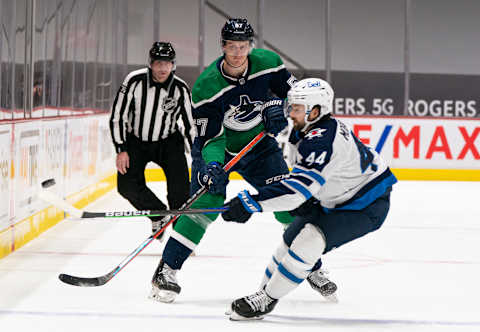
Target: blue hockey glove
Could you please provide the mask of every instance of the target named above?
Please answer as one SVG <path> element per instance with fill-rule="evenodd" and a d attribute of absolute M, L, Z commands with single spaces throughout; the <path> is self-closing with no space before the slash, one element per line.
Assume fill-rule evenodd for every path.
<path fill-rule="evenodd" d="M 279 133 L 288 125 L 288 121 L 285 117 L 283 106 L 283 101 L 280 99 L 273 99 L 266 102 L 262 105 L 262 116 L 266 132 L 273 134 L 275 137 Z"/>
<path fill-rule="evenodd" d="M 228 179 L 228 175 L 223 169 L 221 164 L 217 162 L 211 162 L 207 165 L 203 164 L 203 167 L 200 168 L 198 175 L 198 179 L 199 183 L 203 186 L 207 186 L 208 190 L 211 194 L 221 194 L 225 195 L 225 189 L 229 181 Z"/>
<path fill-rule="evenodd" d="M 248 221 L 252 213 L 257 212 L 261 212 L 262 210 L 259 204 L 255 200 L 248 192 L 245 190 L 241 192 L 236 197 L 224 205 L 224 207 L 228 207 L 228 210 L 222 213 L 222 216 L 225 221 L 231 221 L 239 223 L 244 223 Z"/>

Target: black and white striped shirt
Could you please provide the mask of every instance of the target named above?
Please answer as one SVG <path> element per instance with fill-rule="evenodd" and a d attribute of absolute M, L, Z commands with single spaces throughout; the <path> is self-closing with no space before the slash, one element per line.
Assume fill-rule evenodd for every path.
<path fill-rule="evenodd" d="M 154 142 L 165 138 L 179 130 L 191 146 L 196 134 L 196 128 L 194 124 L 191 109 L 191 93 L 187 84 L 177 76 L 172 73 L 164 83 L 153 82 L 151 68 L 142 68 L 128 74 L 120 88 L 113 103 L 110 121 L 110 129 L 115 149 L 119 153 L 126 150 L 127 133 L 132 134 L 144 142 Z"/>

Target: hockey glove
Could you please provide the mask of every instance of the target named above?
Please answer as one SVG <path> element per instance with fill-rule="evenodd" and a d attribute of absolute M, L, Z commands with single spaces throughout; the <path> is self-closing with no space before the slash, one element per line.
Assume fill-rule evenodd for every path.
<path fill-rule="evenodd" d="M 283 130 L 288 125 L 288 121 L 285 117 L 283 106 L 283 101 L 280 99 L 273 99 L 266 102 L 262 105 L 262 116 L 266 132 L 273 134 L 275 136 Z"/>
<path fill-rule="evenodd" d="M 228 179 L 228 175 L 223 169 L 221 164 L 217 162 L 211 162 L 207 165 L 203 164 L 203 167 L 200 168 L 198 175 L 198 179 L 199 183 L 203 186 L 207 186 L 208 190 L 211 194 L 220 194 L 225 195 L 225 189 L 229 181 Z"/>
<path fill-rule="evenodd" d="M 228 207 L 228 210 L 222 213 L 222 216 L 225 221 L 231 221 L 239 223 L 244 223 L 248 221 L 252 213 L 257 212 L 261 212 L 262 210 L 259 204 L 255 200 L 248 192 L 249 191 L 244 190 L 237 195 L 234 199 L 224 205 L 224 207 Z"/>

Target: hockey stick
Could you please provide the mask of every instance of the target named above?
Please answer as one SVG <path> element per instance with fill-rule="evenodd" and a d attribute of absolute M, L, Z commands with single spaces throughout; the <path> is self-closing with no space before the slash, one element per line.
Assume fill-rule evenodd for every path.
<path fill-rule="evenodd" d="M 155 239 L 172 223 L 179 218 L 179 214 L 170 218 L 170 220 L 160 229 L 145 240 L 132 252 L 126 257 L 111 271 L 104 275 L 97 277 L 79 277 L 66 274 L 60 274 L 59 279 L 63 282 L 71 285 L 85 287 L 92 287 L 104 285 L 108 282 L 115 276 L 142 251 L 147 246 Z M 262 131 L 222 168 L 226 173 L 247 153 L 259 142 L 265 137 L 266 133 Z M 202 187 L 188 199 L 180 209 L 187 209 L 201 196 L 207 191 L 207 187 Z"/>
<path fill-rule="evenodd" d="M 45 189 L 55 184 L 55 179 L 49 179 L 41 183 L 42 189 L 39 191 L 38 196 L 45 201 L 55 206 L 60 208 L 65 212 L 79 219 L 100 218 L 125 218 L 142 216 L 147 217 L 190 214 L 199 214 L 220 213 L 226 211 L 227 207 L 198 209 L 183 209 L 161 210 L 148 210 L 126 211 L 91 212 L 78 209 L 65 200 L 61 197 Z"/>
<path fill-rule="evenodd" d="M 183 209 L 161 210 L 150 210 L 128 211 L 120 211 L 98 212 L 93 212 L 83 211 L 83 212 L 80 218 L 84 219 L 87 218 L 124 218 L 141 216 L 150 217 L 160 216 L 177 215 L 205 214 L 217 213 L 221 213 L 229 209 L 226 207 L 221 207 L 217 208 L 191 209 Z"/>

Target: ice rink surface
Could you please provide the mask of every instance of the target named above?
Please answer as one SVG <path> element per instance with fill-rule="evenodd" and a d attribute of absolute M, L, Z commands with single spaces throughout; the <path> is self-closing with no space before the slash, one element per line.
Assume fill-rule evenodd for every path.
<path fill-rule="evenodd" d="M 232 322 L 223 313 L 232 299 L 255 292 L 269 258 L 281 239 L 282 228 L 269 213 L 257 214 L 245 225 L 226 223 L 220 218 L 210 226 L 194 257 L 187 261 L 178 276 L 182 291 L 174 304 L 163 304 L 148 299 L 151 277 L 160 259 L 163 244 L 156 241 L 149 246 L 109 283 L 101 287 L 83 288 L 63 284 L 57 277 L 59 273 L 90 277 L 103 275 L 111 270 L 149 236 L 150 224 L 145 218 L 105 220 L 65 220 L 25 246 L 0 261 L 0 331 L 52 332 L 133 331 L 175 332 L 180 331 L 358 331 L 480 331 L 480 184 L 476 182 L 418 182 L 402 181 L 394 186 L 390 214 L 380 230 L 324 255 L 324 267 L 330 271 L 330 276 L 339 286 L 339 303 L 327 303 L 305 283 L 281 300 L 273 312 L 262 321 Z M 131 206 L 114 191 L 88 207 L 88 211 L 132 210 Z M 229 196 L 246 187 L 244 181 L 232 181 L 229 187 Z M 154 191 L 164 196 L 164 183 L 150 183 Z"/>

